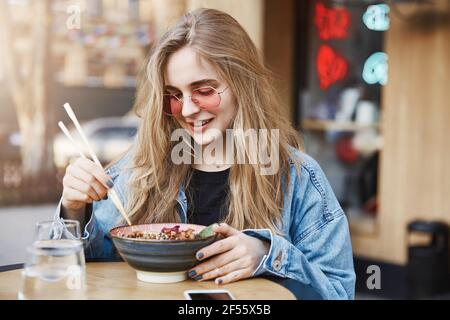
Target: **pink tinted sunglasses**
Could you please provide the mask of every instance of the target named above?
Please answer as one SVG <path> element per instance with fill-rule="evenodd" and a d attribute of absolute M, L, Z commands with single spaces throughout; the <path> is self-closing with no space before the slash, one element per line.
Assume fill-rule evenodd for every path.
<path fill-rule="evenodd" d="M 207 86 L 193 90 L 191 96 L 183 97 L 181 93 L 177 94 L 163 94 L 163 110 L 166 115 L 173 116 L 178 115 L 182 112 L 183 104 L 185 98 L 190 98 L 192 102 L 200 108 L 206 110 L 215 109 L 220 105 L 221 101 L 221 94 L 225 92 L 228 88 L 228 87 L 221 91 L 213 87 Z"/>

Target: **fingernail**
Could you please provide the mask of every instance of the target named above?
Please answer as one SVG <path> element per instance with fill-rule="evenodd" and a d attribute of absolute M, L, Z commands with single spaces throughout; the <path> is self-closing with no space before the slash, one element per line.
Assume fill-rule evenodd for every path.
<path fill-rule="evenodd" d="M 204 256 L 205 255 L 201 252 L 198 252 L 200 253 L 196 253 L 198 254 L 196 255 L 198 260 L 202 259 Z"/>
<path fill-rule="evenodd" d="M 220 286 L 223 282 L 223 280 L 222 279 L 218 279 L 217 282 Z"/>
<path fill-rule="evenodd" d="M 108 195 L 106 194 L 103 198 L 103 200 L 107 200 L 108 199 Z"/>
<path fill-rule="evenodd" d="M 188 277 L 190 278 L 194 278 L 192 277 L 196 276 L 196 271 L 194 270 L 192 270 L 188 272 Z"/>
<path fill-rule="evenodd" d="M 114 182 L 113 184 L 112 180 L 108 180 L 110 181 L 106 181 L 108 182 L 106 183 L 109 188 L 113 188 L 114 186 Z"/>
<path fill-rule="evenodd" d="M 202 275 L 200 275 L 194 278 L 195 281 L 200 281 L 202 279 Z"/>

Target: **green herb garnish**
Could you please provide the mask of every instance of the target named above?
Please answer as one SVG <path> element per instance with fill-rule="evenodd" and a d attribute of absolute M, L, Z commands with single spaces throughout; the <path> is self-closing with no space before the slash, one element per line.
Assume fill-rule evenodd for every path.
<path fill-rule="evenodd" d="M 201 238 L 206 238 L 215 235 L 215 232 L 213 230 L 213 225 L 210 225 L 202 230 L 198 235 Z"/>

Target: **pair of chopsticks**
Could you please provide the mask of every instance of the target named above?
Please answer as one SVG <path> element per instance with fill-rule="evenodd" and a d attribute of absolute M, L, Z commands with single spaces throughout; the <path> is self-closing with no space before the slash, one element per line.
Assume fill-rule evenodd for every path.
<path fill-rule="evenodd" d="M 70 103 L 65 103 L 64 106 L 66 112 L 74 124 L 84 143 L 93 161 L 103 170 L 104 169 L 90 145 L 78 120 L 69 104 Z M 127 221 L 128 225 L 132 225 L 119 198 L 117 194 L 114 189 L 109 189 L 109 194 L 113 202 L 125 220 Z M 73 144 L 76 149 L 82 158 L 87 159 L 87 158 L 79 147 L 75 141 L 67 128 L 62 121 L 58 121 L 58 125 L 62 131 Z"/>

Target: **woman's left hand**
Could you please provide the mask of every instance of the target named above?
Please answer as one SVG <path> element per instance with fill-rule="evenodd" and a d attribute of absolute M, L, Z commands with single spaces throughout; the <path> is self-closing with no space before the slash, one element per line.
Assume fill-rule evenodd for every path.
<path fill-rule="evenodd" d="M 218 241 L 198 251 L 196 255 L 197 259 L 201 261 L 210 258 L 210 259 L 198 265 L 189 271 L 189 276 L 199 281 L 214 279 L 217 284 L 224 284 L 251 277 L 263 258 L 268 252 L 270 248 L 270 243 L 245 234 L 223 223 L 213 226 L 213 230 L 217 233 L 225 236 L 225 239 Z"/>

